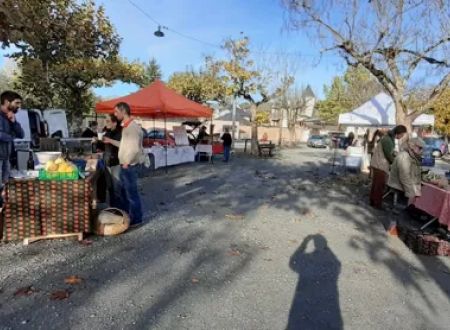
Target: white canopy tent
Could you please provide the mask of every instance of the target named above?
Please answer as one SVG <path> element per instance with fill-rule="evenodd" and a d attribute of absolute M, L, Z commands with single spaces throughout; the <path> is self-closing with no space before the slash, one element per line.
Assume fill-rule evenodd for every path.
<path fill-rule="evenodd" d="M 387 126 L 387 127 L 396 125 L 395 112 L 395 105 L 391 97 L 384 93 L 380 93 L 351 112 L 340 114 L 338 121 L 339 125 L 358 127 L 376 126 L 378 127 Z M 434 115 L 422 114 L 413 121 L 413 126 L 434 126 Z"/>

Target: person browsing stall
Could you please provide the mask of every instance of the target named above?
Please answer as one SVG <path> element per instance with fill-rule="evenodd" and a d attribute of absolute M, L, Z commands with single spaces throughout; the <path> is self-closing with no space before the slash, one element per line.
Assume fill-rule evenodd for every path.
<path fill-rule="evenodd" d="M 209 135 L 208 135 L 206 126 L 202 126 L 200 129 L 197 139 L 198 142 L 200 142 L 204 140 L 206 140 Z"/>
<path fill-rule="evenodd" d="M 395 156 L 395 139 L 401 139 L 407 132 L 406 126 L 398 125 L 381 138 L 374 150 L 370 165 L 372 172 L 372 185 L 370 195 L 370 205 L 376 208 L 382 208 L 382 200 L 392 162 L 393 163 Z"/>
<path fill-rule="evenodd" d="M 103 156 L 107 171 L 107 181 L 110 198 L 110 206 L 118 208 L 122 208 L 121 201 L 122 185 L 120 181 L 120 174 L 119 149 L 122 132 L 122 128 L 118 119 L 114 114 L 110 114 L 105 120 L 106 128 L 102 141 L 104 145 L 104 151 Z"/>
<path fill-rule="evenodd" d="M 114 113 L 118 120 L 122 121 L 122 134 L 118 152 L 118 157 L 120 165 L 120 181 L 124 190 L 125 195 L 122 199 L 122 203 L 124 210 L 128 212 L 130 216 L 131 222 L 130 226 L 136 227 L 142 224 L 142 208 L 137 186 L 138 172 L 140 167 L 143 162 L 143 133 L 141 128 L 131 117 L 131 110 L 129 105 L 124 102 L 120 102 L 115 106 Z"/>
<path fill-rule="evenodd" d="M 228 128 L 225 128 L 225 131 L 221 138 L 222 142 L 223 140 L 224 154 L 224 162 L 228 162 L 229 161 L 232 143 L 232 138 Z"/>
<path fill-rule="evenodd" d="M 82 133 L 81 137 L 84 138 L 92 138 L 97 137 L 98 124 L 97 121 L 92 121 L 89 123 L 89 127 L 86 128 Z"/>
<path fill-rule="evenodd" d="M 388 186 L 399 191 L 404 192 L 405 196 L 409 198 L 421 196 L 421 160 L 423 149 L 425 145 L 424 141 L 419 138 L 410 138 L 407 143 L 407 147 L 397 155 L 391 167 L 388 183 Z"/>

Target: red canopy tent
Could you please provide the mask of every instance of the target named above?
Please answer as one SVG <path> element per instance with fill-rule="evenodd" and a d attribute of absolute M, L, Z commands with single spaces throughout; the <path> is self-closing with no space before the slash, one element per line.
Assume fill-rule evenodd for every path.
<path fill-rule="evenodd" d="M 164 85 L 161 81 L 157 80 L 148 86 L 136 92 L 123 97 L 117 98 L 102 102 L 96 103 L 96 113 L 112 113 L 116 104 L 120 102 L 125 102 L 130 106 L 132 116 L 137 117 L 142 117 L 159 118 L 164 119 L 164 128 L 166 132 L 166 118 L 211 118 L 213 113 L 212 109 L 190 100 Z M 167 147 L 166 149 L 166 172 L 167 170 Z"/>
<path fill-rule="evenodd" d="M 96 103 L 96 112 L 101 113 L 112 113 L 116 104 L 120 102 L 125 102 L 130 105 L 133 116 L 138 117 L 163 118 L 177 117 L 184 118 L 210 118 L 213 112 L 212 109 L 190 100 L 167 87 L 159 80 L 136 92 L 126 96 L 117 98 L 102 102 Z"/>

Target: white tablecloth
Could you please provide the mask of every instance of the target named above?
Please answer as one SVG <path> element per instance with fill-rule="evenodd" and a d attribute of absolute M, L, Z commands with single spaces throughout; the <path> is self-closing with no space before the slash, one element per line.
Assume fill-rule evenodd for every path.
<path fill-rule="evenodd" d="M 190 146 L 177 146 L 167 148 L 167 164 L 168 166 L 195 161 L 195 153 L 194 149 Z M 155 169 L 166 166 L 166 151 L 164 147 L 156 146 L 152 146 L 154 147 L 144 149 L 145 153 L 154 155 L 154 165 Z"/>
<path fill-rule="evenodd" d="M 213 152 L 212 145 L 204 144 L 197 144 L 196 147 L 195 152 L 198 153 L 206 153 L 210 156 L 212 156 Z"/>

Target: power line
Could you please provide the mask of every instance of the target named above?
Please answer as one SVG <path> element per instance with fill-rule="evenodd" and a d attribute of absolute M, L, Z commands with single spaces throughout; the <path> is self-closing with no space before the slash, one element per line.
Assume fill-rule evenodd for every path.
<path fill-rule="evenodd" d="M 143 9 L 138 5 L 131 0 L 127 1 L 132 5 L 145 16 L 154 23 L 160 28 L 169 31 L 178 35 L 184 38 L 192 40 L 206 45 L 214 48 L 223 49 L 221 45 L 202 40 L 192 36 L 183 33 L 164 25 L 158 21 L 150 15 Z M 331 57 L 336 57 L 331 55 L 317 54 L 303 54 L 299 52 L 264 52 L 252 51 L 251 54 L 270 55 L 282 56 L 301 57 L 312 57 L 316 58 Z"/>
<path fill-rule="evenodd" d="M 132 1 L 130 0 L 127 1 L 132 5 L 138 10 L 145 16 L 149 19 L 155 23 L 159 26 L 162 26 L 162 24 L 157 21 L 157 20 L 152 17 L 139 6 Z"/>
<path fill-rule="evenodd" d="M 166 26 L 162 24 L 155 19 L 151 16 L 139 6 L 131 0 L 127 1 L 131 4 L 144 15 L 149 19 L 156 24 L 161 28 L 172 32 L 184 38 L 185 38 L 202 43 L 211 47 L 219 48 L 223 48 L 219 45 L 215 44 L 205 41 L 199 39 L 185 34 L 173 29 Z"/>

